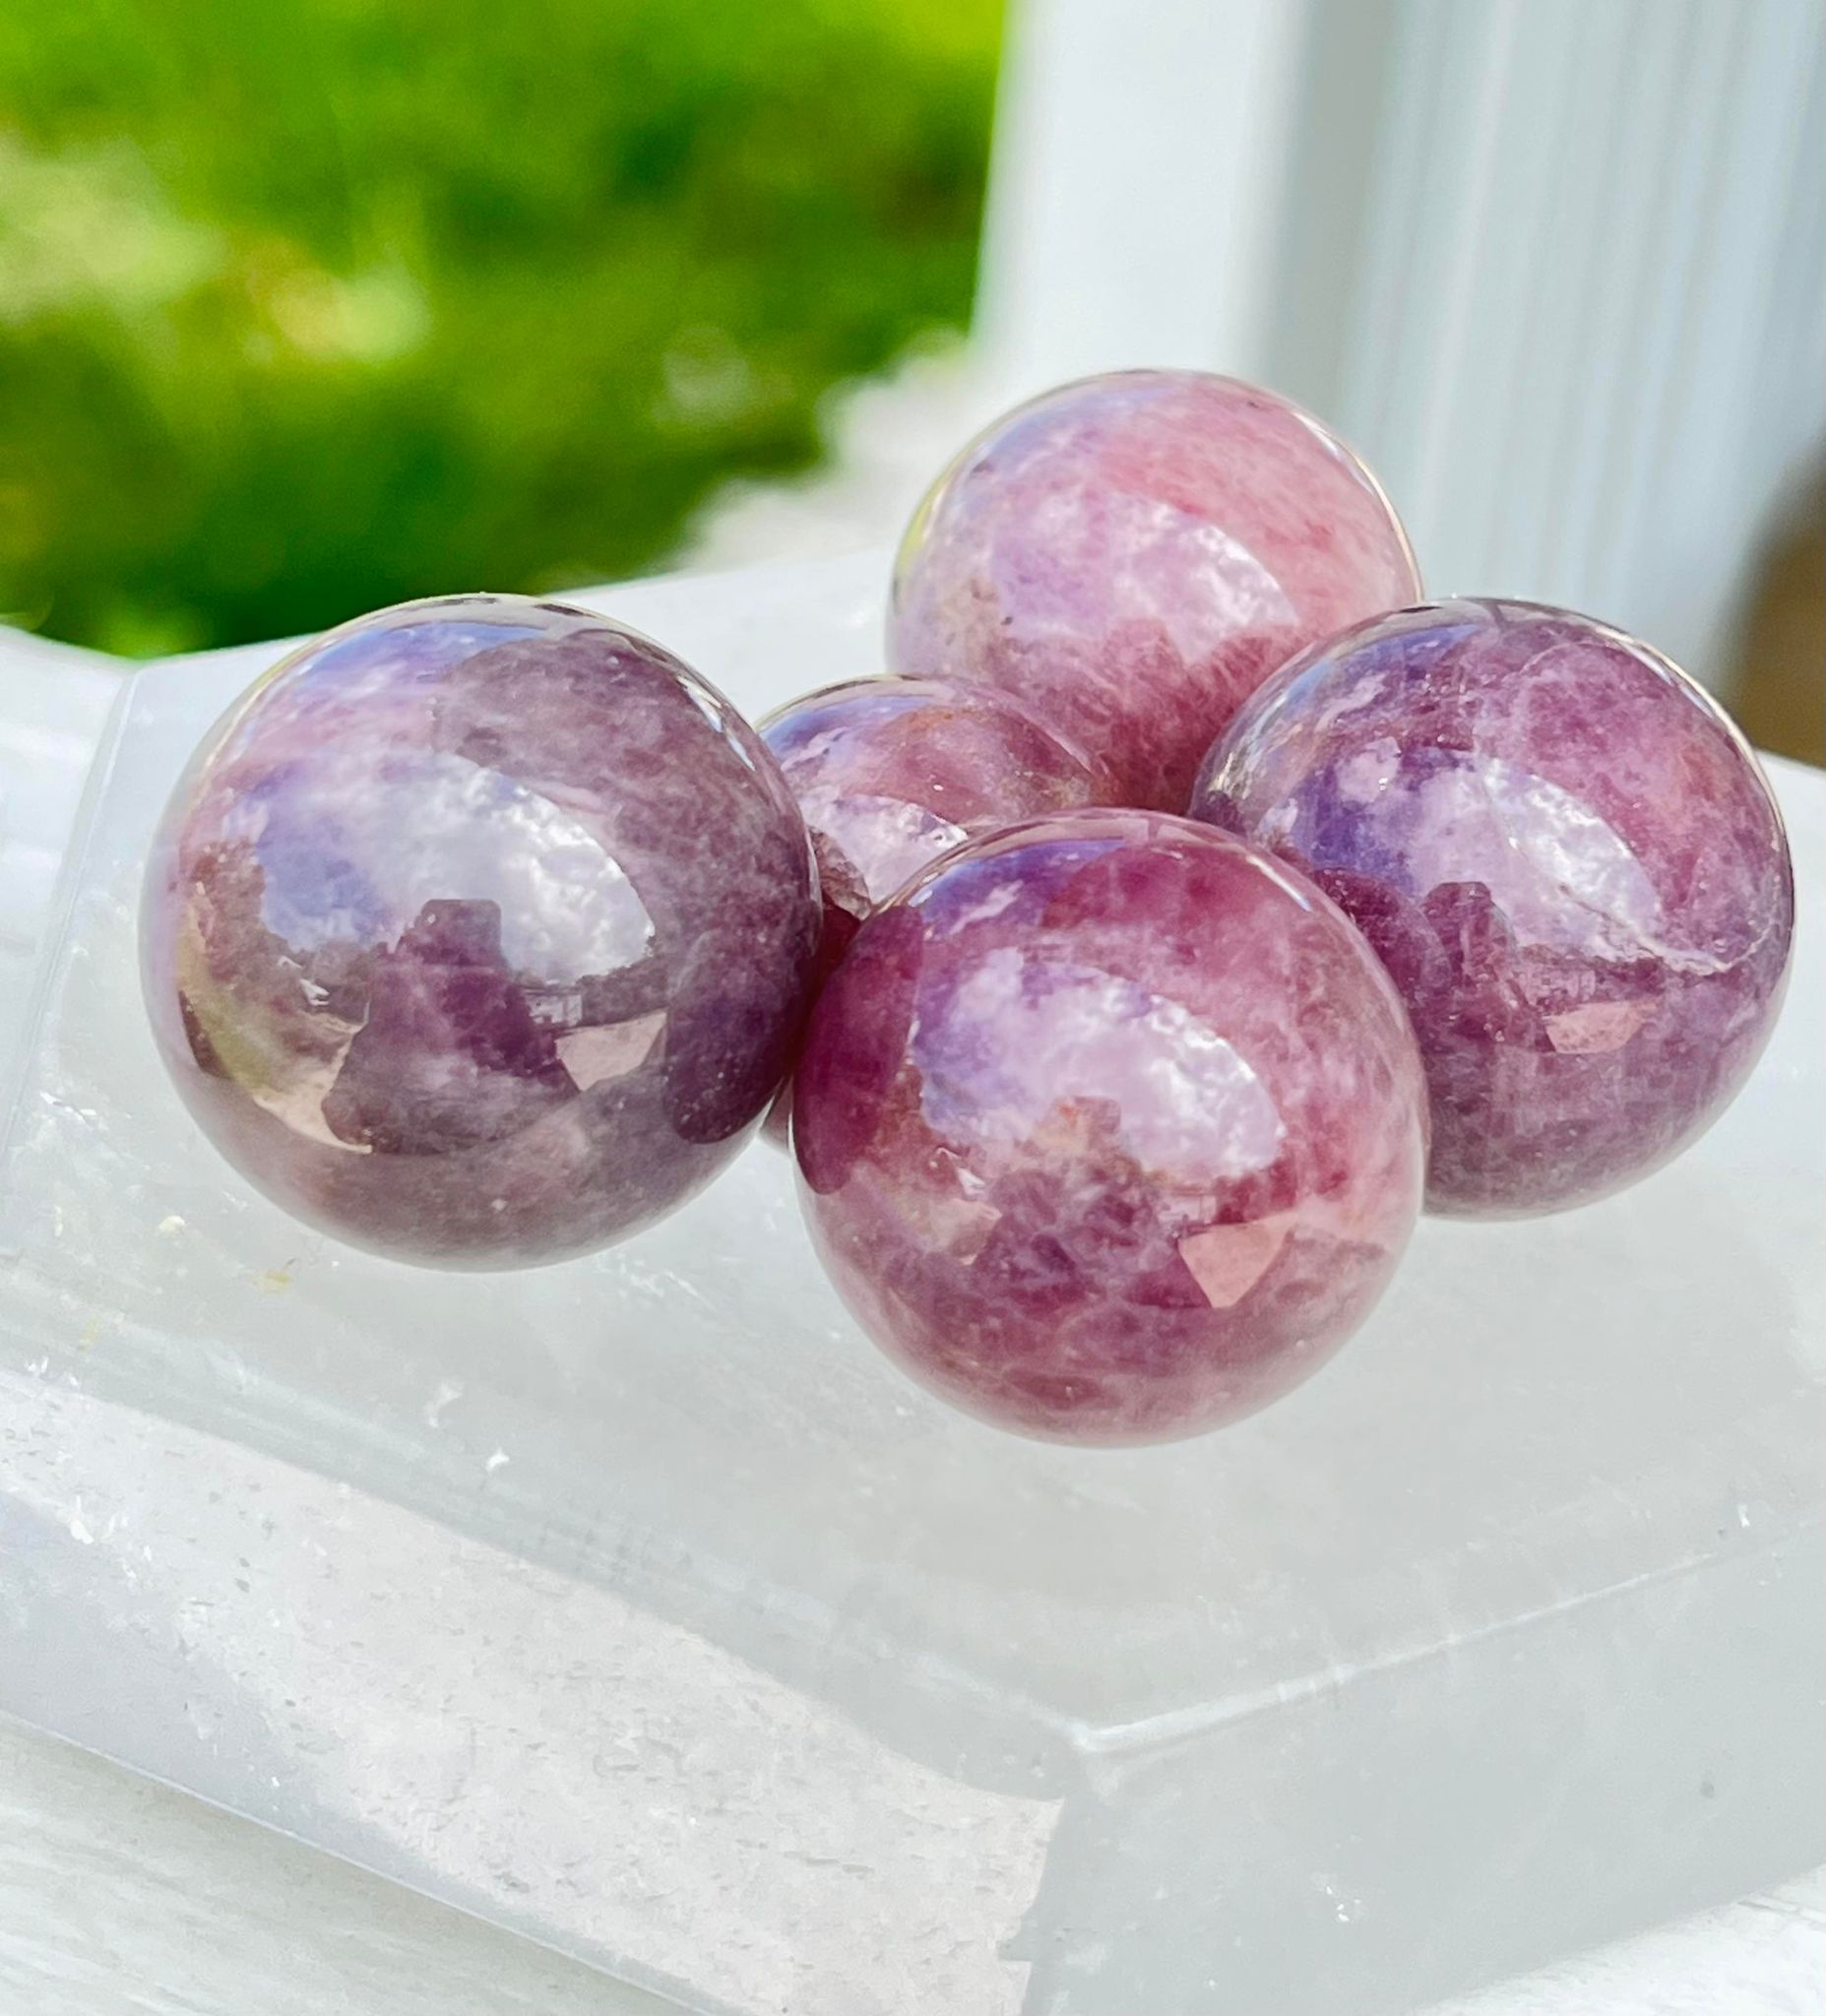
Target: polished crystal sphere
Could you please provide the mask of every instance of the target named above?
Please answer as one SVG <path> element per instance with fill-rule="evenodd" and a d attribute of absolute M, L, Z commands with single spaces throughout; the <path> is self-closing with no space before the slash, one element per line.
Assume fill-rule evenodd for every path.
<path fill-rule="evenodd" d="M 385 609 L 307 644 L 264 677 L 213 731 L 172 796 L 147 867 L 142 923 L 143 979 L 154 1031 L 182 1097 L 213 1142 L 247 1178 L 304 1221 L 347 1242 L 424 1265 L 499 1268 L 550 1262 L 620 1238 L 680 1203 L 728 1162 L 776 1093 L 803 1019 L 819 924 L 815 875 L 805 826 L 767 748 L 717 692 L 663 648 L 603 617 L 518 596 L 461 596 Z"/>
<path fill-rule="evenodd" d="M 1463 1215 L 1523 1215 L 1588 1202 L 1645 1175 L 1693 1141 L 1740 1088 L 1773 1027 L 1788 968 L 1794 917 L 1794 880 L 1782 819 L 1754 755 L 1712 698 L 1656 651 L 1606 625 L 1566 611 L 1517 601 L 1461 599 L 1379 618 L 1314 647 L 1264 687 L 1211 752 L 1193 798 L 1193 811 L 1268 846 L 1326 888 L 1373 943 L 1409 1006 L 1427 1070 L 1433 1119 L 1428 1208 Z"/>
<path fill-rule="evenodd" d="M 904 539 L 894 584 L 888 654 L 895 670 L 976 677 L 1026 702 L 1040 719 L 1111 768 L 1118 801 L 1181 812 L 1200 757 L 1245 697 L 1294 651 L 1359 617 L 1417 600 L 1421 591 L 1412 552 L 1395 513 L 1363 465 L 1317 421 L 1281 397 L 1235 380 L 1190 371 L 1118 371 L 1055 389 L 1005 416 L 964 449 L 917 509 Z"/>
<path fill-rule="evenodd" d="M 834 965 L 861 920 L 918 870 L 950 849 L 1019 819 L 1096 802 L 1108 784 L 1092 760 L 1044 728 L 1018 703 L 977 682 L 934 677 L 888 676 L 854 680 L 802 696 L 762 721 L 759 731 L 780 764 L 809 828 L 818 862 L 824 908 L 826 964 Z"/>
<path fill-rule="evenodd" d="M 1425 1089 L 1406 1014 L 1374 956 L 1328 900 L 1262 850 L 1179 817 L 1097 807 L 1026 822 L 945 855 L 864 923 L 815 1008 L 794 1086 L 794 1142 L 813 1241 L 849 1305 L 875 1340 L 910 1371 L 973 1414 L 1033 1435 L 1088 1443 L 1145 1442 L 1196 1433 L 1257 1409 L 1312 1372 L 1363 1320 L 1391 1274 L 1419 1209 L 1424 1150 Z"/>

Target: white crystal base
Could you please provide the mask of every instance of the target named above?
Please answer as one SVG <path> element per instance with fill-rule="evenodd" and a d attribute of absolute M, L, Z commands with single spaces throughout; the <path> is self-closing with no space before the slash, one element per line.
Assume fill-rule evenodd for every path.
<path fill-rule="evenodd" d="M 621 1250 L 529 1276 L 438 1277 L 355 1254 L 301 1229 L 240 1183 L 184 1117 L 141 1023 L 132 936 L 137 872 L 151 826 L 192 742 L 271 650 L 157 664 L 90 713 L 95 754 L 55 903 L 0 973 L 0 1710 L 699 2010 L 832 2016 L 1359 2015 L 1401 2010 L 1782 1878 L 1826 1858 L 1820 1802 L 1820 1507 L 1822 969 L 1815 934 L 1826 792 L 1818 775 L 1777 765 L 1803 883 L 1800 969 L 1773 1049 L 1733 1111 L 1678 1166 L 1595 1210 L 1514 1227 L 1428 1224 L 1373 1324 L 1302 1392 L 1233 1430 L 1165 1450 L 1079 1453 L 1013 1440 L 945 1411 L 887 1366 L 835 1304 L 800 1234 L 785 1160 L 759 1145 L 696 1204 Z M 621 589 L 591 598 L 662 638 L 750 710 L 877 665 L 880 558 Z"/>

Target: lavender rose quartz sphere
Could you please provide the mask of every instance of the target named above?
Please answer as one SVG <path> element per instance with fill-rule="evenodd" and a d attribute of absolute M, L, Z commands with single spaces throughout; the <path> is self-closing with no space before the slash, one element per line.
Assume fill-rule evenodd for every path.
<path fill-rule="evenodd" d="M 776 1091 L 803 1021 L 818 928 L 815 873 L 804 826 L 771 756 L 716 692 L 661 647 L 597 615 L 518 597 L 468 596 L 403 605 L 335 630 L 283 662 L 215 729 L 170 802 L 149 865 L 142 920 L 143 976 L 155 1035 L 184 1099 L 218 1148 L 252 1181 L 300 1218 L 349 1242 L 421 1264 L 499 1268 L 554 1261 L 620 1237 L 676 1205 L 728 1162 Z"/>
<path fill-rule="evenodd" d="M 853 680 L 794 700 L 763 722 L 758 730 L 782 768 L 810 831 L 819 868 L 825 917 L 822 961 L 834 966 L 862 919 L 926 864 L 955 846 L 1020 819 L 1097 802 L 1109 788 L 1099 766 L 1037 723 L 1019 704 L 971 681 L 891 676 Z"/>
<path fill-rule="evenodd" d="M 1263 1405 L 1312 1371 L 1360 1322 L 1386 1282 L 1418 1213 L 1424 1151 L 1424 1084 L 1403 1008 L 1367 948 L 1326 899 L 1258 850 L 1178 817 L 1097 807 L 1023 823 L 946 855 L 865 922 L 815 1008 L 795 1083 L 794 1141 L 812 1238 L 847 1302 L 875 1340 L 914 1374 L 972 1413 L 1037 1436 L 1098 1444 L 1168 1439 L 1218 1425 Z"/>
<path fill-rule="evenodd" d="M 1025 701 L 1041 720 L 1112 767 L 1118 801 L 1181 812 L 1200 758 L 1243 699 L 1293 652 L 1358 618 L 1418 599 L 1420 589 L 1411 548 L 1393 511 L 1368 471 L 1315 420 L 1280 397 L 1234 380 L 1188 371 L 1125 371 L 1063 386 L 1013 411 L 968 446 L 938 480 L 910 525 L 895 571 L 889 660 L 895 670 L 977 677 Z"/>
<path fill-rule="evenodd" d="M 1429 1076 L 1432 1115 L 1429 1208 L 1464 1215 L 1524 1215 L 1595 1200 L 1664 1164 L 1711 1123 L 1742 1084 L 1772 1029 L 1787 973 L 1794 914 L 1793 873 L 1780 814 L 1756 761 L 1731 722 L 1695 683 L 1649 647 L 1582 615 L 1509 600 L 1454 600 L 1371 621 L 1311 649 L 1259 693 L 1211 753 L 1193 799 L 1193 811 L 1269 846 L 1313 875 L 1369 936 L 1407 1001 Z"/>

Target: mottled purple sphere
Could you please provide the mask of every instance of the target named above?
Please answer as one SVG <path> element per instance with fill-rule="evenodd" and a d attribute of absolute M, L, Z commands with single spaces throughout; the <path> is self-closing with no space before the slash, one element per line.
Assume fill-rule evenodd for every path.
<path fill-rule="evenodd" d="M 1417 1219 L 1423 1176 L 1425 1102 L 1420 1066 L 1400 1001 L 1360 938 L 1323 896 L 1261 850 L 1179 817 L 1104 808 L 1029 821 L 945 855 L 864 924 L 815 1008 L 793 1090 L 802 1198 L 815 1244 L 848 1304 L 878 1343 L 915 1375 L 973 1414 L 1037 1436 L 1094 1444 L 1165 1440 L 1219 1425 L 1263 1405 L 1307 1375 L 1360 1323 L 1385 1284 Z"/>
<path fill-rule="evenodd" d="M 498 1269 L 555 1261 L 621 1237 L 680 1203 L 727 1163 L 775 1094 L 803 1021 L 818 929 L 815 871 L 803 822 L 765 745 L 713 689 L 664 649 L 601 616 L 514 596 L 464 596 L 407 604 L 350 623 L 302 648 L 261 680 L 213 731 L 174 794 L 153 848 L 141 919 L 144 983 L 155 1034 L 183 1098 L 217 1146 L 245 1176 L 300 1218 L 348 1242 L 419 1264 Z"/>
<path fill-rule="evenodd" d="M 1295 651 L 1360 617 L 1417 600 L 1421 591 L 1411 548 L 1393 510 L 1365 467 L 1312 417 L 1279 396 L 1237 381 L 1185 370 L 1113 373 L 1058 388 L 1008 414 L 963 450 L 913 515 L 896 567 L 889 661 L 898 671 L 972 675 L 1009 692 L 1111 769 L 1119 801 L 1180 811 L 1203 752 L 1254 687 Z"/>
<path fill-rule="evenodd" d="M 863 918 L 926 864 L 952 848 L 1023 818 L 1096 803 L 1108 794 L 1108 780 L 1091 759 L 1040 725 L 1020 704 L 975 681 L 889 676 L 850 681 L 796 699 L 761 723 L 759 731 L 780 764 L 811 833 L 823 895 L 825 965 L 833 967 Z"/>
<path fill-rule="evenodd" d="M 1591 1201 L 1649 1172 L 1693 1141 L 1740 1088 L 1770 1034 L 1786 979 L 1794 916 L 1793 871 L 1781 817 L 1756 760 L 1725 713 L 1674 665 L 1640 642 L 1583 616 L 1525 602 L 1446 601 L 1362 624 L 1302 654 L 1254 698 L 1211 752 L 1193 795 L 1193 813 L 1256 840 L 1304 869 L 1351 914 L 1375 946 L 1409 1006 L 1428 1074 L 1433 1118 L 1428 1208 L 1458 1215 L 1521 1216 Z"/>

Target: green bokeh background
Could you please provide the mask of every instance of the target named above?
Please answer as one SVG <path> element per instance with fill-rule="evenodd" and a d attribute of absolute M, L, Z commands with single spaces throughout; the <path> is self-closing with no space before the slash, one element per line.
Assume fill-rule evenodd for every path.
<path fill-rule="evenodd" d="M 298 633 L 409 596 L 480 586 L 545 591 L 624 575 L 664 560 L 694 508 L 722 478 L 800 470 L 818 457 L 821 396 L 970 312 L 1000 25 L 1000 0 L 4 0 L 0 7 L 0 619 L 111 650 L 147 654 Z"/>

